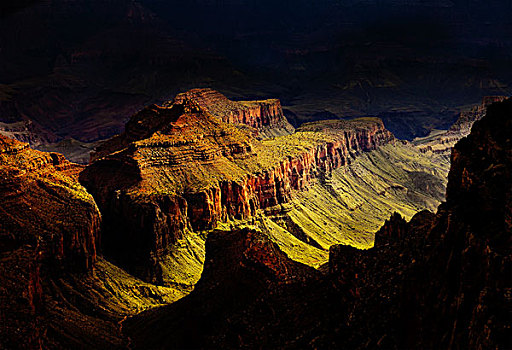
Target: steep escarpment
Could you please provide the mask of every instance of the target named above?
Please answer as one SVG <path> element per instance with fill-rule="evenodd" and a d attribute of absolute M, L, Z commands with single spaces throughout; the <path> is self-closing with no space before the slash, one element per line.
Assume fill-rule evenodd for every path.
<path fill-rule="evenodd" d="M 447 131 L 435 132 L 424 138 L 415 139 L 415 142 L 422 152 L 430 152 L 440 154 L 444 154 L 449 156 L 452 148 L 459 140 L 470 134 L 472 125 L 477 121 L 481 119 L 485 114 L 488 106 L 496 102 L 500 102 L 506 99 L 506 96 L 485 96 L 480 104 L 475 106 L 469 110 L 461 111 L 458 118 L 455 122 Z"/>
<path fill-rule="evenodd" d="M 49 276 L 61 276 L 66 273 L 84 273 L 92 270 L 97 257 L 96 246 L 99 238 L 100 214 L 91 195 L 78 183 L 77 178 L 80 167 L 70 163 L 58 154 L 41 152 L 30 149 L 27 144 L 0 136 L 0 221 L 0 316 L 2 323 L 0 330 L 0 346 L 8 348 L 19 346 L 33 348 L 40 347 L 45 327 L 40 327 L 38 316 L 46 309 L 43 287 L 43 280 Z"/>
<path fill-rule="evenodd" d="M 247 125 L 257 129 L 257 136 L 266 137 L 280 136 L 293 133 L 294 129 L 284 116 L 280 101 L 277 99 L 272 99 L 257 101 L 231 101 L 227 97 L 216 91 L 211 89 L 194 89 L 177 95 L 172 104 L 182 104 L 188 100 L 192 100 L 202 108 L 226 123 Z"/>
<path fill-rule="evenodd" d="M 398 297 L 385 309 L 384 320 L 392 320 L 391 329 L 400 326 L 405 337 L 398 332 L 391 337 L 392 344 L 399 344 L 403 347 L 418 346 L 429 348 L 509 348 L 511 344 L 509 334 L 510 316 L 506 310 L 510 310 L 511 303 L 509 295 L 512 262 L 510 254 L 512 226 L 510 221 L 512 210 L 512 145 L 510 137 L 512 130 L 512 100 L 490 105 L 484 118 L 474 124 L 471 134 L 457 143 L 452 153 L 452 162 L 447 190 L 447 202 L 439 207 L 437 215 L 418 214 L 408 223 L 395 215 L 376 235 L 374 257 L 370 258 L 363 253 L 356 253 L 363 266 L 357 273 L 364 273 L 358 283 L 360 288 L 369 291 L 378 289 L 381 284 L 395 285 L 395 293 L 386 293 Z M 342 247 L 332 249 L 331 264 L 335 276 L 340 277 L 349 264 L 343 256 Z M 385 278 L 370 276 L 377 271 L 385 270 L 389 277 Z M 364 309 L 370 311 L 377 306 L 366 301 Z M 376 263 L 370 264 L 367 259 L 373 259 Z"/>
<path fill-rule="evenodd" d="M 193 108 L 200 109 L 212 115 L 225 123 L 236 125 L 244 125 L 253 128 L 255 136 L 270 137 L 284 135 L 293 133 L 294 129 L 288 122 L 283 113 L 280 101 L 276 99 L 257 101 L 232 101 L 217 91 L 210 89 L 194 89 L 177 95 L 173 101 L 168 101 L 161 106 L 155 105 L 150 105 L 132 117 L 125 126 L 125 131 L 100 145 L 91 155 L 91 162 L 104 156 L 127 147 L 130 143 L 150 137 L 155 132 L 159 130 L 169 123 L 174 121 L 188 109 Z"/>
<path fill-rule="evenodd" d="M 294 134 L 266 140 L 256 140 L 250 130 L 241 129 L 223 121 L 211 114 L 192 99 L 171 106 L 148 109 L 136 115 L 124 135 L 105 144 L 104 148 L 115 151 L 88 166 L 80 176 L 81 181 L 95 197 L 104 214 L 106 231 L 104 242 L 106 254 L 112 252 L 121 264 L 147 279 L 163 283 L 161 259 L 172 253 L 176 242 L 185 238 L 184 232 L 211 230 L 219 223 L 235 220 L 246 220 L 252 217 L 261 209 L 267 209 L 289 202 L 294 192 L 304 190 L 316 178 L 351 162 L 358 154 L 375 149 L 393 140 L 393 136 L 384 128 L 380 120 L 370 118 L 348 121 L 308 124 Z M 126 249 L 119 249 L 118 244 L 127 245 Z"/>
<path fill-rule="evenodd" d="M 1 136 L 0 144 L 0 250 L 0 349 L 22 348 L 27 349 L 112 349 L 125 348 L 128 341 L 122 337 L 118 323 L 123 318 L 148 308 L 172 302 L 187 294 L 187 290 L 155 286 L 138 280 L 100 256 L 98 248 L 100 239 L 100 214 L 92 196 L 78 182 L 78 174 L 84 167 L 68 162 L 61 154 L 40 152 L 29 148 L 27 144 Z"/>
<path fill-rule="evenodd" d="M 255 253 L 241 252 L 240 244 L 248 235 L 225 235 L 225 241 L 210 235 L 211 242 L 222 246 L 207 243 L 207 269 L 196 290 L 173 307 L 163 308 L 139 315 L 126 323 L 126 332 L 132 337 L 134 348 L 143 348 L 147 345 L 164 348 L 175 342 L 186 348 L 206 348 L 212 345 L 225 348 L 255 347 L 294 348 L 346 348 L 355 349 L 378 348 L 435 348 L 448 349 L 489 348 L 510 349 L 510 301 L 512 184 L 512 100 L 490 105 L 485 117 L 474 125 L 471 135 L 456 145 L 453 154 L 446 202 L 439 207 L 437 215 L 423 210 L 408 222 L 399 215 L 393 215 L 376 234 L 374 248 L 365 251 L 344 245 L 333 246 L 330 251 L 329 271 L 323 276 L 317 273 L 304 277 L 290 268 L 290 283 L 268 283 L 268 277 L 248 273 L 241 276 L 243 284 L 267 286 L 252 293 L 234 288 L 228 298 L 237 302 L 232 304 L 219 297 L 219 290 L 234 283 L 229 274 L 222 275 L 223 268 L 229 271 L 255 268 L 246 261 Z M 222 321 L 202 324 L 200 336 L 192 336 L 191 323 L 201 315 L 211 315 L 208 310 L 222 310 Z M 276 253 L 267 249 L 258 249 L 265 257 L 258 256 L 258 261 L 274 261 Z M 251 238 L 259 242 L 265 236 Z M 212 267 L 218 262 L 219 270 Z M 280 266 L 287 266 L 286 260 Z"/>
<path fill-rule="evenodd" d="M 304 190 L 319 175 L 348 164 L 357 154 L 374 149 L 391 141 L 393 137 L 376 118 L 307 125 L 295 134 L 267 140 L 256 140 L 249 130 L 240 129 L 215 117 L 192 99 L 171 106 L 145 110 L 134 117 L 124 134 L 105 145 L 104 149 L 116 150 L 126 145 L 123 149 L 105 156 L 87 167 L 80 177 L 81 181 L 96 198 L 105 218 L 105 252 L 135 273 L 149 280 L 160 283 L 167 282 L 161 260 L 172 254 L 177 242 L 186 238 L 184 232 L 212 230 L 218 223 L 233 220 L 245 220 L 255 215 L 258 210 L 269 208 L 288 202 L 292 196 L 292 192 Z M 183 283 L 172 279 L 172 283 Z"/>
<path fill-rule="evenodd" d="M 0 229 L 0 235 L 3 245 L 15 249 L 27 244 L 33 247 L 41 259 L 52 260 L 54 265 L 72 269 L 87 270 L 91 268 L 96 258 L 96 242 L 99 236 L 100 215 L 93 199 L 77 181 L 78 174 L 83 168 L 65 160 L 61 154 L 39 152 L 29 148 L 28 144 L 0 136 L 0 170 L 1 174 L 0 191 L 2 205 Z"/>

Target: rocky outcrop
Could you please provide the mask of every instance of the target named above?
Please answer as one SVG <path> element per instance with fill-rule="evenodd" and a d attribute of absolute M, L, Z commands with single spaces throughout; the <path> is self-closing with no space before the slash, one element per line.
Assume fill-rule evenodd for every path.
<path fill-rule="evenodd" d="M 454 145 L 461 139 L 470 134 L 472 126 L 475 122 L 481 119 L 485 114 L 488 106 L 495 102 L 500 102 L 506 99 L 506 96 L 486 96 L 483 99 L 481 104 L 473 107 L 469 110 L 461 112 L 458 118 L 455 122 L 446 132 L 421 139 L 415 140 L 421 152 L 431 152 L 449 155 Z"/>
<path fill-rule="evenodd" d="M 496 102 L 500 102 L 504 101 L 508 97 L 504 96 L 485 96 L 482 101 L 480 105 L 475 106 L 468 111 L 462 111 L 459 117 L 453 125 L 449 128 L 448 132 L 451 134 L 455 134 L 459 133 L 464 137 L 468 135 L 471 131 L 471 128 L 474 123 L 482 118 L 485 114 L 488 106 Z"/>
<path fill-rule="evenodd" d="M 293 133 L 294 129 L 284 116 L 280 101 L 277 99 L 272 99 L 257 101 L 232 101 L 217 91 L 210 89 L 194 89 L 187 92 L 179 94 L 175 98 L 172 104 L 183 104 L 187 100 L 195 102 L 203 109 L 227 123 L 248 125 L 256 129 L 259 136 L 268 137 L 283 135 Z"/>
<path fill-rule="evenodd" d="M 59 278 L 68 273 L 81 273 L 91 271 L 96 260 L 96 244 L 99 239 L 100 215 L 93 199 L 77 181 L 78 173 L 83 168 L 65 160 L 61 154 L 39 152 L 29 148 L 28 144 L 0 136 L 0 222 L 0 316 L 2 320 L 0 328 L 0 348 L 41 348 L 45 332 L 39 316 L 47 311 L 46 296 L 43 291 L 43 281 L 52 277 Z"/>
<path fill-rule="evenodd" d="M 61 154 L 39 152 L 29 148 L 28 144 L 0 136 L 0 195 L 2 206 L 0 225 L 0 234 L 3 250 L 13 249 L 28 244 L 39 253 L 40 258 L 51 261 L 56 268 L 63 267 L 74 269 L 85 270 L 91 269 L 96 257 L 96 243 L 99 233 L 100 215 L 93 199 L 77 181 L 77 174 L 83 168 L 68 162 Z"/>
<path fill-rule="evenodd" d="M 178 104 L 165 107 L 151 107 L 138 114 L 128 123 L 125 133 L 105 144 L 100 152 L 115 151 L 88 166 L 80 176 L 81 181 L 95 197 L 104 215 L 107 232 L 104 240 L 106 252 L 122 252 L 125 257 L 116 257 L 126 267 L 150 280 L 159 282 L 158 261 L 165 256 L 174 242 L 181 238 L 185 230 L 201 231 L 214 228 L 217 223 L 235 219 L 248 219 L 258 211 L 288 202 L 293 192 L 305 189 L 312 180 L 321 174 L 350 163 L 357 154 L 374 149 L 393 140 L 393 136 L 384 128 L 381 121 L 373 118 L 306 124 L 294 134 L 271 140 L 257 140 L 250 131 L 238 128 L 217 118 L 192 99 L 178 100 Z M 137 271 L 136 266 L 142 266 L 146 272 Z M 119 250 L 118 243 L 129 246 Z M 147 265 L 153 266 L 148 273 Z"/>
<path fill-rule="evenodd" d="M 259 101 L 232 101 L 217 91 L 210 89 L 194 89 L 184 93 L 178 94 L 173 101 L 168 101 L 161 106 L 151 105 L 134 115 L 126 124 L 125 131 L 100 145 L 91 155 L 91 162 L 127 147 L 130 143 L 147 138 L 170 123 L 175 121 L 187 110 L 200 110 L 226 123 L 236 125 L 246 125 L 254 128 L 255 136 L 269 137 L 293 133 L 294 129 L 288 122 L 285 117 L 279 100 L 274 99 Z"/>
<path fill-rule="evenodd" d="M 356 283 L 353 278 L 348 284 L 362 293 L 374 293 L 378 291 L 389 302 L 378 328 L 389 329 L 387 334 L 379 333 L 376 326 L 370 333 L 375 332 L 375 340 L 382 336 L 400 348 L 414 346 L 428 348 L 509 348 L 511 344 L 508 335 L 509 315 L 502 310 L 510 308 L 510 275 L 512 260 L 510 255 L 512 224 L 512 145 L 510 137 L 512 130 L 512 100 L 489 105 L 485 117 L 474 124 L 471 134 L 457 143 L 452 152 L 452 162 L 447 191 L 447 202 L 440 206 L 436 215 L 419 213 L 408 223 L 395 214 L 376 235 L 374 248 L 368 253 L 355 251 L 349 247 L 336 246 L 331 249 L 330 265 L 332 274 L 338 282 L 340 289 L 347 288 L 347 269 L 351 276 L 359 276 Z M 367 324 L 366 318 L 373 314 L 379 298 L 361 297 L 359 309 L 361 324 Z"/>
<path fill-rule="evenodd" d="M 235 336 L 240 329 L 233 329 L 231 334 L 219 337 L 216 331 L 230 330 L 230 325 L 236 322 L 237 314 L 243 312 L 249 304 L 256 303 L 266 296 L 268 290 L 275 290 L 285 287 L 297 288 L 303 284 L 305 280 L 316 279 L 319 274 L 315 269 L 291 260 L 264 234 L 250 229 L 230 231 L 215 231 L 210 234 L 207 242 L 205 267 L 202 277 L 191 295 L 171 305 L 143 313 L 125 321 L 123 325 L 133 342 L 134 348 L 165 348 L 174 347 L 186 349 L 204 348 L 206 343 L 210 347 L 236 348 L 240 346 L 249 346 Z M 163 324 L 170 332 L 162 332 Z M 252 327 L 248 325 L 247 330 L 251 333 Z"/>

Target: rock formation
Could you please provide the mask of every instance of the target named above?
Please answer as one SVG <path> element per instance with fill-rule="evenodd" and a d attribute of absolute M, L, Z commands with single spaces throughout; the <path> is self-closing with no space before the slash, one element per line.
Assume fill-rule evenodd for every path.
<path fill-rule="evenodd" d="M 0 136 L 0 321 L 0 347 L 112 349 L 123 348 L 255 348 L 263 346 L 277 348 L 510 348 L 509 330 L 512 208 L 512 100 L 490 105 L 485 116 L 474 124 L 471 135 L 457 143 L 453 151 L 446 201 L 435 214 L 422 210 L 409 221 L 395 213 L 375 235 L 375 247 L 362 250 L 344 244 L 330 247 L 328 264 L 301 264 L 297 255 L 310 255 L 309 249 L 327 253 L 330 232 L 315 209 L 297 209 L 293 206 L 319 206 L 331 215 L 346 214 L 362 222 L 359 210 L 374 207 L 379 217 L 394 207 L 378 205 L 402 198 L 400 209 L 415 203 L 428 203 L 444 186 L 438 171 L 412 145 L 396 141 L 377 118 L 364 118 L 347 121 L 328 121 L 305 124 L 294 133 L 276 138 L 260 138 L 257 133 L 280 118 L 274 102 L 256 102 L 247 110 L 209 90 L 193 90 L 162 106 L 151 106 L 136 114 L 127 125 L 125 132 L 102 145 L 88 168 L 72 164 L 58 154 L 32 150 L 24 143 Z M 107 258 L 154 284 L 143 282 L 98 255 L 100 216 L 95 200 L 102 212 L 102 245 Z M 204 271 L 197 285 L 190 269 L 193 260 L 205 260 Z M 317 221 L 309 236 L 297 224 Z M 345 207 L 334 211 L 324 202 L 333 200 Z M 368 208 L 359 204 L 359 195 L 368 202 Z M 206 239 L 206 256 L 200 243 Z M 181 276 L 168 280 L 169 272 Z M 77 182 L 78 177 L 92 195 Z M 373 182 L 364 188 L 359 182 Z"/>
<path fill-rule="evenodd" d="M 286 259 L 267 249 L 250 250 L 244 241 L 248 234 L 226 234 L 223 241 L 211 235 L 207 248 L 205 273 L 196 291 L 173 306 L 141 314 L 126 322 L 126 331 L 131 337 L 135 348 L 170 346 L 175 343 L 187 348 L 205 348 L 211 346 L 233 348 L 252 348 L 262 346 L 277 348 L 347 348 L 354 349 L 377 348 L 437 348 L 446 349 L 489 348 L 506 349 L 511 347 L 510 330 L 510 294 L 512 211 L 512 100 L 490 105 L 485 117 L 474 125 L 471 134 L 454 147 L 446 202 L 440 206 L 437 215 L 423 210 L 408 222 L 394 214 L 376 235 L 374 248 L 365 251 L 341 245 L 331 247 L 328 273 L 322 276 L 317 272 L 304 275 L 291 271 L 288 283 L 272 283 L 265 274 L 241 274 L 242 284 L 238 285 L 230 273 L 223 275 L 221 271 L 253 270 L 259 264 L 247 263 L 254 259 L 266 266 L 275 266 L 274 261 L 281 261 L 279 271 L 286 270 Z M 198 335 L 191 330 L 191 322 L 204 314 L 209 321 L 215 320 L 215 311 L 222 312 L 221 321 L 204 323 Z M 231 304 L 221 297 L 223 290 L 232 291 L 228 298 L 237 301 Z M 270 243 L 259 243 L 264 237 L 253 237 L 262 248 Z M 265 288 L 243 287 L 267 284 Z"/>
<path fill-rule="evenodd" d="M 54 265 L 72 269 L 87 270 L 91 268 L 96 258 L 96 242 L 99 237 L 100 214 L 93 199 L 77 181 L 78 174 L 83 168 L 65 160 L 61 154 L 39 152 L 29 148 L 28 144 L 0 136 L 0 155 L 2 218 L 0 222 L 0 235 L 4 245 L 16 249 L 28 244 L 34 248 L 40 258 L 54 261 Z"/>
<path fill-rule="evenodd" d="M 219 337 L 215 334 L 216 330 L 220 332 L 228 331 L 236 319 L 238 314 L 244 312 L 247 305 L 253 303 L 266 294 L 267 289 L 275 290 L 289 286 L 295 288 L 306 280 L 317 280 L 319 273 L 314 269 L 291 260 L 273 243 L 263 233 L 247 229 L 229 232 L 217 231 L 210 233 L 207 244 L 207 254 L 203 276 L 191 295 L 171 305 L 149 311 L 124 322 L 123 326 L 135 340 L 134 347 L 163 348 L 172 347 L 188 349 L 210 347 L 233 348 L 251 346 L 243 343 L 236 336 L 238 330 L 234 329 L 232 334 Z M 161 328 L 164 323 L 171 332 L 161 332 Z"/>
<path fill-rule="evenodd" d="M 453 125 L 445 132 L 428 136 L 424 138 L 417 139 L 415 142 L 422 152 L 431 152 L 441 154 L 445 154 L 449 156 L 453 146 L 461 139 L 470 134 L 472 125 L 479 120 L 485 115 L 487 107 L 493 103 L 502 101 L 506 99 L 506 96 L 487 96 L 483 98 L 482 103 L 466 111 L 462 111 Z"/>
<path fill-rule="evenodd" d="M 3 325 L 0 329 L 0 345 L 8 347 L 18 347 L 39 348 L 43 336 L 39 332 L 37 317 L 46 307 L 43 292 L 42 281 L 49 276 L 60 276 L 65 273 L 79 273 L 91 271 L 96 260 L 96 245 L 99 238 L 100 214 L 93 199 L 77 181 L 78 173 L 83 168 L 65 160 L 63 156 L 55 153 L 44 153 L 30 149 L 27 144 L 0 135 L 0 201 L 2 205 L 0 212 L 0 315 Z"/>
<path fill-rule="evenodd" d="M 105 252 L 113 255 L 123 265 L 138 275 L 155 282 L 163 283 L 159 265 L 161 258 L 167 255 L 173 243 L 182 238 L 185 230 L 199 231 L 212 229 L 220 222 L 251 218 L 260 209 L 270 208 L 288 202 L 294 191 L 301 191 L 320 175 L 350 163 L 357 154 L 372 150 L 393 140 L 392 134 L 385 129 L 381 121 L 374 118 L 306 124 L 293 134 L 273 139 L 259 140 L 254 137 L 252 131 L 223 121 L 210 112 L 224 110 L 226 101 L 218 94 L 205 94 L 205 90 L 192 90 L 190 99 L 187 94 L 178 96 L 175 103 L 149 107 L 133 117 L 127 125 L 124 133 L 101 146 L 94 162 L 81 173 L 80 180 L 94 196 L 104 216 L 106 232 L 104 236 Z M 258 125 L 271 125 L 272 121 L 260 102 L 255 102 L 256 109 L 246 109 L 246 121 Z M 204 108 L 205 99 L 197 99 L 198 95 L 221 99 L 221 106 Z M 240 114 L 235 110 L 228 119 Z M 120 241 L 124 249 L 119 249 Z"/>
<path fill-rule="evenodd" d="M 267 137 L 280 136 L 293 133 L 294 129 L 284 116 L 280 101 L 277 99 L 271 99 L 259 101 L 232 101 L 228 99 L 220 93 L 211 89 L 194 89 L 178 95 L 177 95 L 172 104 L 182 104 L 184 101 L 191 100 L 197 103 L 202 109 L 219 118 L 225 123 L 238 124 L 244 124 L 257 129 L 257 136 Z"/>

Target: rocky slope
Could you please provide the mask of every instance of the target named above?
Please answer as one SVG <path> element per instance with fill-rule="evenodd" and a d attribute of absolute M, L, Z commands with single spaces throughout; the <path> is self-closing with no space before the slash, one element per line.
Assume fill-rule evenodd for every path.
<path fill-rule="evenodd" d="M 365 251 L 342 245 L 331 247 L 329 270 L 324 276 L 314 271 L 308 275 L 289 268 L 288 283 L 270 282 L 267 274 L 244 273 L 240 277 L 243 282 L 239 284 L 221 271 L 254 271 L 279 262 L 280 268 L 264 270 L 283 271 L 288 264 L 278 251 L 266 249 L 251 250 L 245 239 L 251 236 L 256 240 L 253 244 L 263 247 L 271 243 L 261 243 L 265 238 L 249 232 L 219 236 L 212 235 L 207 246 L 205 274 L 192 294 L 170 307 L 150 311 L 124 322 L 125 330 L 131 337 L 135 348 L 164 348 L 177 344 L 186 348 L 206 348 L 212 346 L 230 348 L 276 347 L 281 348 L 384 348 L 388 349 L 423 348 L 463 349 L 468 348 L 510 348 L 510 292 L 512 212 L 512 143 L 512 100 L 490 105 L 485 117 L 474 125 L 471 135 L 457 144 L 453 153 L 446 202 L 439 207 L 438 213 L 420 212 L 409 222 L 394 214 L 376 235 L 374 248 Z M 216 320 L 216 309 L 223 313 L 220 322 L 202 322 L 196 333 L 190 323 L 203 314 L 207 320 Z M 231 304 L 221 297 L 226 290 L 228 294 Z M 220 270 L 213 268 L 218 261 Z"/>
<path fill-rule="evenodd" d="M 485 117 L 474 125 L 471 136 L 459 142 L 453 152 L 446 203 L 440 206 L 436 215 L 422 210 L 408 222 L 395 213 L 375 236 L 375 247 L 359 251 L 355 242 L 330 248 L 329 264 L 316 269 L 296 261 L 300 251 L 305 255 L 330 245 L 317 228 L 310 228 L 304 218 L 318 221 L 318 208 L 363 226 L 359 210 L 379 217 L 395 207 L 406 212 L 429 204 L 444 184 L 426 176 L 429 165 L 413 147 L 393 140 L 377 119 L 306 124 L 292 135 L 259 141 L 251 129 L 224 123 L 191 100 L 167 107 L 150 108 L 133 118 L 132 141 L 91 164 L 80 176 L 98 201 L 105 225 L 100 238 L 98 231 L 100 216 L 93 199 L 76 180 L 81 167 L 68 162 L 58 154 L 33 151 L 25 144 L 4 137 L 0 138 L 0 195 L 4 204 L 0 212 L 0 347 L 112 349 L 123 348 L 206 348 L 210 347 L 235 348 L 276 347 L 299 348 L 509 348 L 510 262 L 512 143 L 512 100 L 491 105 Z M 125 251 L 135 260 L 128 268 L 146 279 L 171 285 L 166 287 L 140 281 L 96 254 L 99 237 L 109 256 L 122 265 L 130 262 L 112 250 Z M 205 269 L 194 291 L 186 297 L 201 270 L 194 265 L 204 259 Z M 369 203 L 359 207 L 357 193 Z M 336 204 L 325 207 L 323 198 Z"/>
<path fill-rule="evenodd" d="M 78 174 L 84 167 L 69 162 L 61 155 L 54 153 L 44 153 L 29 148 L 28 144 L 0 136 L 0 199 L 2 203 L 0 213 L 0 349 L 63 349 L 70 348 L 93 349 L 111 349 L 124 348 L 127 342 L 121 335 L 118 323 L 122 318 L 148 308 L 172 302 L 184 296 L 187 292 L 176 288 L 159 287 L 142 282 L 100 257 L 98 252 L 101 216 L 92 196 L 78 182 Z"/>
<path fill-rule="evenodd" d="M 68 162 L 61 154 L 39 152 L 29 148 L 28 144 L 0 136 L 0 167 L 2 174 L 1 192 L 2 208 L 2 217 L 0 229 L 2 240 L 6 245 L 15 248 L 28 244 L 34 248 L 42 258 L 54 261 L 55 266 L 60 266 L 87 270 L 91 268 L 96 258 L 96 242 L 99 237 L 100 215 L 93 199 L 77 181 L 78 174 L 83 167 Z"/>
<path fill-rule="evenodd" d="M 450 155 L 453 146 L 461 139 L 470 134 L 472 125 L 478 120 L 479 120 L 485 115 L 487 107 L 493 103 L 502 101 L 506 99 L 506 96 L 486 96 L 483 99 L 481 104 L 473 107 L 469 110 L 463 111 L 460 113 L 458 118 L 452 126 L 446 131 L 435 131 L 426 137 L 416 139 L 414 143 L 417 145 L 422 152 L 430 152 L 440 154 Z"/>
<path fill-rule="evenodd" d="M 153 106 L 136 115 L 127 125 L 125 133 L 104 144 L 99 150 L 99 154 L 111 153 L 94 162 L 81 173 L 80 180 L 95 197 L 104 215 L 106 231 L 104 252 L 118 254 L 114 258 L 135 273 L 151 281 L 162 283 L 164 274 L 160 265 L 162 258 L 172 253 L 173 245 L 185 237 L 184 231 L 202 231 L 212 229 L 220 222 L 251 219 L 261 209 L 269 209 L 290 201 L 293 191 L 305 190 L 319 176 L 349 163 L 361 152 L 370 151 L 393 140 L 393 136 L 383 126 L 381 121 L 369 118 L 350 121 L 339 121 L 306 125 L 294 134 L 261 141 L 254 138 L 252 129 L 242 128 L 224 122 L 201 106 L 201 102 L 183 95 L 173 104 L 161 107 Z M 218 108 L 224 108 L 223 101 Z M 119 249 L 120 241 L 124 249 Z"/>
<path fill-rule="evenodd" d="M 182 104 L 187 100 L 191 100 L 198 104 L 202 109 L 219 118 L 225 123 L 238 124 L 244 124 L 257 129 L 257 136 L 266 137 L 280 136 L 293 133 L 294 129 L 284 116 L 280 101 L 277 99 L 271 99 L 260 101 L 232 101 L 217 91 L 210 89 L 194 89 L 187 92 L 177 95 L 173 102 L 175 104 Z"/>

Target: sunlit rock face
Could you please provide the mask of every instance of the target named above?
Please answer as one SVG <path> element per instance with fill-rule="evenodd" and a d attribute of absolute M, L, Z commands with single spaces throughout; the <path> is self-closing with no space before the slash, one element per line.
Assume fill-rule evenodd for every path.
<path fill-rule="evenodd" d="M 193 90 L 176 98 L 174 103 L 149 107 L 134 116 L 127 125 L 126 131 L 100 147 L 94 161 L 80 176 L 81 181 L 95 197 L 104 214 L 107 230 L 105 235 L 106 251 L 122 251 L 126 256 L 125 263 L 137 273 L 151 280 L 162 282 L 158 266 L 160 258 L 171 252 L 172 244 L 183 238 L 185 230 L 196 231 L 212 229 L 220 222 L 250 218 L 260 209 L 265 209 L 288 202 L 295 191 L 302 191 L 318 176 L 350 163 L 357 155 L 391 142 L 394 138 L 384 127 L 381 121 L 374 118 L 306 124 L 293 134 L 277 138 L 259 140 L 254 136 L 257 129 L 238 124 L 236 118 L 245 118 L 245 122 L 260 127 L 272 127 L 275 123 L 272 118 L 283 118 L 278 101 L 233 103 L 211 90 Z M 114 249 L 120 241 L 128 249 Z"/>
<path fill-rule="evenodd" d="M 0 229 L 1 237 L 6 246 L 15 249 L 27 244 L 34 248 L 40 258 L 52 261 L 56 267 L 84 270 L 91 269 L 96 257 L 96 242 L 99 236 L 100 215 L 92 197 L 77 181 L 78 172 L 82 170 L 80 166 L 70 163 L 61 154 L 39 152 L 29 148 L 28 144 L 0 136 L 0 171 L 2 175 L 0 181 L 0 192 L 2 207 Z"/>
<path fill-rule="evenodd" d="M 232 101 L 217 91 L 210 89 L 194 89 L 187 92 L 177 95 L 173 102 L 175 104 L 182 104 L 188 100 L 194 101 L 203 109 L 207 111 L 211 114 L 221 119 L 224 123 L 239 124 L 244 124 L 257 129 L 256 136 L 269 137 L 293 133 L 294 128 L 288 122 L 284 116 L 280 101 L 277 99 L 272 99 L 257 101 Z"/>
<path fill-rule="evenodd" d="M 45 295 L 43 291 L 43 281 L 51 277 L 58 278 L 69 273 L 86 273 L 92 271 L 97 255 L 96 247 L 100 234 L 100 214 L 91 195 L 78 183 L 77 176 L 82 167 L 68 162 L 61 154 L 39 152 L 29 148 L 27 144 L 0 135 L 0 287 L 0 316 L 2 323 L 0 330 L 0 346 L 32 348 L 40 348 L 45 334 L 38 318 L 47 308 Z"/>
<path fill-rule="evenodd" d="M 485 117 L 474 125 L 471 135 L 456 145 L 453 154 L 446 202 L 440 206 L 436 214 L 426 211 L 419 212 L 409 221 L 395 213 L 376 234 L 374 248 L 361 250 L 345 245 L 331 246 L 328 269 L 313 270 L 291 262 L 266 236 L 250 230 L 214 233 L 207 238 L 205 271 L 195 290 L 187 297 L 171 306 L 140 314 L 128 320 L 125 325 L 135 348 L 177 346 L 187 348 L 217 347 L 328 348 L 365 349 L 370 348 L 402 349 L 417 348 L 509 348 L 510 270 L 512 184 L 512 100 L 489 106 Z M 203 330 L 199 335 L 195 331 L 195 324 Z"/>

